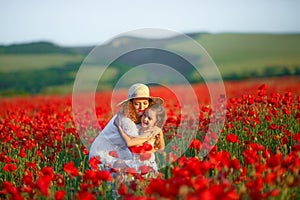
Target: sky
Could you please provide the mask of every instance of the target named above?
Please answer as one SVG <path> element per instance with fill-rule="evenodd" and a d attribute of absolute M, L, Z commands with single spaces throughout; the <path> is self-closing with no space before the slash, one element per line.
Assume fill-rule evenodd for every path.
<path fill-rule="evenodd" d="M 24 1 L 12 0 L 1 0 L 0 5 L 0 45 L 4 45 L 40 41 L 49 41 L 64 46 L 78 46 L 97 45 L 106 42 L 119 35 L 129 31 L 144 28 L 154 28 L 165 29 L 183 33 L 199 32 L 218 33 L 226 33 L 230 32 L 245 33 L 300 33 L 300 1 L 296 0 L 146 0 L 85 0 L 53 0 L 49 1 L 43 0 L 28 0 Z"/>

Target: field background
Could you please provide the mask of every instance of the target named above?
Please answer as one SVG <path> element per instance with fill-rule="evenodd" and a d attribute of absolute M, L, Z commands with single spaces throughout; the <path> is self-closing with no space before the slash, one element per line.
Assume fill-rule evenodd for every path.
<path fill-rule="evenodd" d="M 126 199 L 300 199 L 299 185 L 300 181 L 300 114 L 299 109 L 300 95 L 300 35 L 232 34 L 216 34 L 196 33 L 188 35 L 203 45 L 218 67 L 222 75 L 226 92 L 226 110 L 222 109 L 227 118 L 219 131 L 219 126 L 211 127 L 211 123 L 220 119 L 225 118 L 210 105 L 211 97 L 206 84 L 199 78 L 195 78 L 193 69 L 172 59 L 162 60 L 164 56 L 145 51 L 139 52 L 113 62 L 105 73 L 101 87 L 95 96 L 95 106 L 90 110 L 87 105 L 91 105 L 89 100 L 83 95 L 78 99 L 80 128 L 75 124 L 72 89 L 75 77 L 79 67 L 93 47 L 62 47 L 49 42 L 39 42 L 6 46 L 0 46 L 0 144 L 0 199 L 114 199 L 117 193 Z M 115 178 L 113 173 L 98 168 L 99 160 L 88 158 L 88 147 L 99 132 L 97 128 L 104 127 L 111 118 L 112 88 L 119 78 L 143 59 L 150 59 L 150 55 L 158 61 L 169 63 L 189 80 L 198 98 L 199 114 L 199 122 L 195 138 L 189 143 L 191 135 L 189 131 L 195 128 L 194 123 L 185 123 L 190 119 L 181 113 L 182 107 L 177 97 L 190 98 L 184 85 L 176 85 L 176 91 L 162 86 L 151 85 L 151 93 L 164 99 L 168 118 L 163 128 L 166 145 L 174 140 L 170 153 L 157 156 L 158 164 L 169 163 L 169 165 L 160 169 L 160 175 L 150 179 L 147 174 L 149 169 L 138 169 L 126 169 L 127 180 L 121 182 Z M 117 52 L 125 44 L 154 41 L 130 37 L 121 37 L 99 47 L 100 52 L 108 56 Z M 171 38 L 173 44 L 165 47 L 171 51 L 186 51 L 190 57 L 199 61 L 188 41 Z M 89 63 L 87 77 L 99 72 L 98 68 L 103 66 Z M 118 102 L 127 97 L 127 88 L 122 88 L 118 94 Z M 200 150 L 209 151 L 205 157 L 200 156 Z M 186 152 L 179 148 L 189 145 Z M 163 73 L 159 78 L 167 82 Z M 91 111 L 97 115 L 94 121 Z M 144 76 L 138 75 L 143 81 Z M 88 145 L 83 144 L 84 139 Z M 183 127 L 178 126 L 183 122 Z"/>
<path fill-rule="evenodd" d="M 218 67 L 224 80 L 243 80 L 251 78 L 260 78 L 284 76 L 298 76 L 300 73 L 300 34 L 232 34 L 234 33 L 220 34 L 194 33 L 187 35 L 200 43 L 212 58 Z M 48 94 L 59 93 L 63 94 L 72 92 L 73 83 L 78 69 L 85 58 L 95 46 L 81 47 L 62 47 L 49 42 L 36 42 L 27 44 L 18 44 L 6 46 L 0 46 L 0 95 L 5 96 L 35 94 L 39 93 Z M 111 89 L 116 80 L 130 68 L 134 66 L 134 57 L 129 59 L 113 63 L 105 73 L 104 87 L 98 89 Z M 102 46 L 103 53 L 111 54 L 115 52 L 115 47 L 136 42 L 150 42 L 140 38 L 126 37 L 117 38 Z M 188 52 L 192 57 L 194 50 L 190 49 L 189 41 L 184 41 L 173 39 L 172 45 L 166 47 L 172 51 L 181 51 Z M 186 70 L 185 76 L 193 83 L 201 82 L 201 80 L 193 77 L 193 72 Z M 185 66 L 180 66 L 176 69 L 185 71 Z M 95 70 L 91 67 L 91 73 Z"/>

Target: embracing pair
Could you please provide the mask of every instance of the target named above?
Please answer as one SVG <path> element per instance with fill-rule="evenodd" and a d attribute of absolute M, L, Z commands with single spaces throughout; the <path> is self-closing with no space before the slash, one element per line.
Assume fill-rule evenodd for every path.
<path fill-rule="evenodd" d="M 162 127 L 166 119 L 166 113 L 163 106 L 162 107 L 163 101 L 160 97 L 154 97 L 150 96 L 150 92 L 148 86 L 138 83 L 131 86 L 128 93 L 128 98 L 120 103 L 119 102 L 120 109 L 117 115 L 115 115 L 95 139 L 90 149 L 89 158 L 100 157 L 101 163 L 100 168 L 116 168 L 118 169 L 133 168 L 139 173 L 142 166 L 146 166 L 154 172 L 157 173 L 158 171 L 154 153 L 157 151 L 162 151 L 165 146 L 162 130 Z"/>

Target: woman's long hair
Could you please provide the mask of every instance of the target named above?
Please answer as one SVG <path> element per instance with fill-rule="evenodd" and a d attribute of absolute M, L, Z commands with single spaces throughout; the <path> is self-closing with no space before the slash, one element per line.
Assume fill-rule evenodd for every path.
<path fill-rule="evenodd" d="M 133 106 L 133 99 L 132 99 L 128 101 L 123 103 L 121 106 L 122 106 L 120 110 L 120 113 L 124 116 L 129 118 L 136 124 L 142 123 L 141 122 L 141 116 L 139 116 L 137 115 Z M 156 103 L 151 100 L 153 99 L 149 99 L 149 106 L 147 107 L 151 107 L 151 106 Z"/>

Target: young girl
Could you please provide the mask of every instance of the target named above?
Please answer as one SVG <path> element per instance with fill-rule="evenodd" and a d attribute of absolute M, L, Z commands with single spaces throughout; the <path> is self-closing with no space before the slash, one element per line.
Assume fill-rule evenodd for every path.
<path fill-rule="evenodd" d="M 163 150 L 165 146 L 162 130 L 161 128 L 165 122 L 166 118 L 166 114 L 164 109 L 162 105 L 158 104 L 154 104 L 146 109 L 143 114 L 141 119 L 141 123 L 136 125 L 136 129 L 130 133 L 126 133 L 122 128 L 122 123 L 118 117 L 115 121 L 121 135 L 125 141 L 126 145 L 127 145 L 134 155 L 135 159 L 133 160 L 126 160 L 115 163 L 115 167 L 133 167 L 138 168 L 145 165 L 151 168 L 156 172 L 158 171 L 156 162 L 155 161 L 155 157 L 154 152 Z M 141 144 L 141 140 L 144 140 L 147 139 L 147 141 Z"/>

